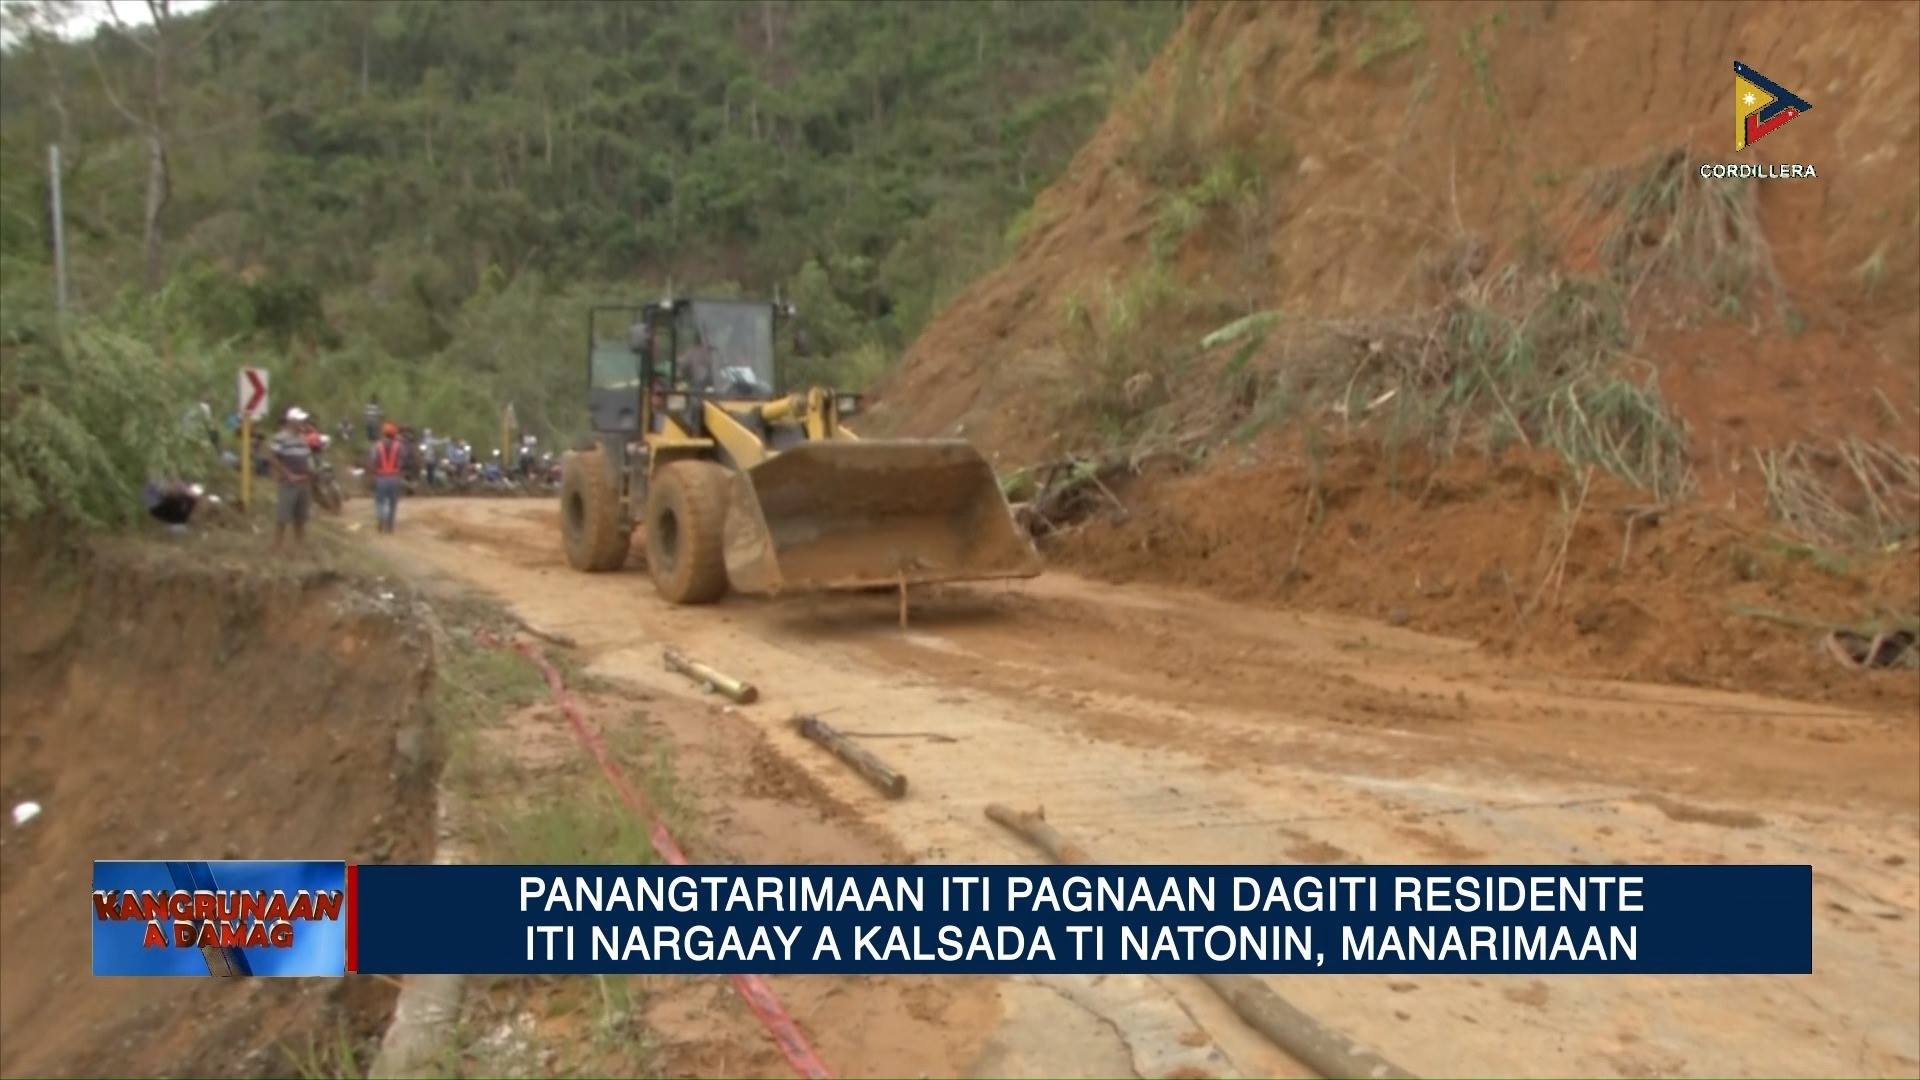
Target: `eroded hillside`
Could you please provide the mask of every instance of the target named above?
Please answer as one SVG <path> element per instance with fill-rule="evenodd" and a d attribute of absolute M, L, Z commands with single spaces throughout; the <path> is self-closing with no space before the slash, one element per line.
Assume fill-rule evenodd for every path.
<path fill-rule="evenodd" d="M 1908 625 L 1920 606 L 1912 559 L 1920 431 L 1920 184 L 1920 94 L 1909 76 L 1920 14 L 1901 5 L 1317 5 L 1198 6 L 1141 84 L 1034 206 L 1017 256 L 973 285 L 921 335 L 884 393 L 884 423 L 915 435 L 964 431 L 1010 467 L 1096 452 L 1114 461 L 1129 513 L 1067 531 L 1054 555 L 1117 578 L 1143 576 L 1318 603 L 1560 652 L 1616 673 L 1718 681 L 1785 664 L 1819 686 L 1841 670 L 1807 648 L 1818 627 Z M 1736 155 L 1729 70 L 1737 57 L 1803 95 L 1814 110 Z M 1701 164 L 1813 164 L 1815 180 L 1704 179 Z"/>

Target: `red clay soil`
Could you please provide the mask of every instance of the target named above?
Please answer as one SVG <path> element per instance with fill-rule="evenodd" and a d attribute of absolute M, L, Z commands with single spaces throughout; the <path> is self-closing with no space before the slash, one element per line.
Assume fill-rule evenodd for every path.
<path fill-rule="evenodd" d="M 1920 564 L 1911 543 L 1895 555 L 1849 560 L 1774 539 L 1747 516 L 1692 505 L 1657 513 L 1631 489 L 1597 470 L 1581 503 L 1582 480 L 1549 454 L 1511 455 L 1500 461 L 1458 460 L 1434 471 L 1407 459 L 1393 478 L 1377 453 L 1329 452 L 1316 473 L 1303 462 L 1270 462 L 1185 475 L 1149 474 L 1117 487 L 1131 514 L 1125 521 L 1095 520 L 1048 549 L 1049 556 L 1101 579 L 1190 585 L 1228 597 L 1350 612 L 1433 632 L 1479 639 L 1488 647 L 1584 674 L 1782 693 L 1906 712 L 1920 699 L 1920 676 L 1912 669 L 1864 673 L 1843 667 L 1824 650 L 1820 625 L 1867 625 L 1920 608 Z M 1323 507 L 1308 525 L 1308 506 Z"/>
<path fill-rule="evenodd" d="M 1160 190 L 1127 161 L 1149 111 L 1166 100 L 1183 61 L 1217 74 L 1219 126 L 1268 131 L 1265 182 L 1274 202 L 1267 265 L 1248 283 L 1199 235 L 1174 260 L 1192 286 L 1249 287 L 1271 307 L 1321 317 L 1378 313 L 1439 300 L 1447 285 L 1415 270 L 1460 244 L 1483 248 L 1489 270 L 1544 246 L 1565 271 L 1592 270 L 1601 233 L 1592 186 L 1611 170 L 1633 170 L 1659 151 L 1680 147 L 1702 162 L 1814 163 L 1818 180 L 1753 181 L 1765 242 L 1799 332 L 1743 311 L 1730 320 L 1648 287 L 1636 295 L 1635 326 L 1649 332 L 1637 352 L 1657 363 L 1680 411 L 1722 449 L 1850 430 L 1880 412 L 1877 388 L 1900 412 L 1895 434 L 1920 440 L 1914 409 L 1920 393 L 1920 183 L 1920 85 L 1910 75 L 1920 36 L 1920 7 L 1898 4 L 1826 2 L 1801 4 L 1567 4 L 1325 5 L 1199 4 L 1148 73 L 1140 102 L 1122 102 L 1055 185 L 1036 198 L 1030 231 L 1013 259 L 974 284 L 927 327 L 884 388 L 879 412 L 901 433 L 942 434 L 957 427 L 1013 462 L 1047 456 L 1059 418 L 1032 394 L 1034 379 L 1060 367 L 1067 298 L 1090 295 L 1148 262 Z M 1732 149 L 1731 62 L 1738 57 L 1800 93 L 1816 108 L 1738 154 Z M 1397 52 L 1382 48 L 1414 24 L 1419 43 Z M 1707 326 L 1702 333 L 1667 335 L 1674 322 Z"/>
<path fill-rule="evenodd" d="M 426 646 L 411 623 L 333 575 L 265 577 L 243 565 L 213 566 L 198 552 L 127 549 L 74 569 L 23 560 L 11 542 L 2 569 L 4 633 L 0 633 L 0 791 L 7 806 L 32 798 L 44 812 L 23 828 L 6 824 L 0 890 L 0 1075 L 228 1075 L 333 1074 L 343 1040 L 364 1060 L 390 1015 L 395 988 L 379 980 L 251 980 L 93 979 L 87 921 L 81 914 L 95 858 L 309 858 L 407 862 L 431 855 L 432 780 L 422 696 L 430 676 Z"/>
<path fill-rule="evenodd" d="M 1689 682 L 1760 686 L 1803 695 L 1914 704 L 1912 676 L 1858 677 L 1821 656 L 1816 631 L 1731 612 L 1764 608 L 1809 623 L 1920 615 L 1914 545 L 1823 570 L 1768 533 L 1754 451 L 1855 436 L 1920 450 L 1920 85 L 1911 74 L 1920 43 L 1920 5 L 1832 2 L 1815 4 L 1198 4 L 1147 75 L 1143 94 L 1122 103 L 1032 211 L 1033 228 L 1009 263 L 978 280 L 926 329 L 880 394 L 876 423 L 907 435 L 965 434 L 1004 468 L 1098 447 L 1110 437 L 1042 388 L 1088 379 L 1068 341 L 1067 310 L 1153 263 L 1152 238 L 1166 194 L 1137 162 L 1143 135 L 1196 66 L 1215 81 L 1191 121 L 1225 133 L 1255 131 L 1269 210 L 1261 237 L 1201 228 L 1165 261 L 1194 292 L 1313 319 L 1394 317 L 1434 308 L 1462 284 L 1433 268 L 1466 266 L 1469 277 L 1524 264 L 1539 274 L 1602 274 L 1601 240 L 1620 225 L 1621 201 L 1597 196 L 1607 183 L 1630 186 L 1662 152 L 1683 151 L 1690 162 L 1813 163 L 1818 180 L 1712 181 L 1750 185 L 1765 255 L 1780 283 L 1717 305 L 1684 275 L 1656 275 L 1630 294 L 1630 354 L 1655 366 L 1663 396 L 1687 425 L 1698 496 L 1653 524 L 1640 518 L 1624 562 L 1626 509 L 1652 500 L 1598 481 L 1574 531 L 1560 583 L 1528 610 L 1563 532 L 1562 492 L 1579 486 L 1550 462 L 1456 462 L 1429 476 L 1409 464 L 1395 492 L 1378 452 L 1352 445 L 1325 460 L 1328 516 L 1294 558 L 1309 470 L 1278 450 L 1226 452 L 1196 474 L 1139 479 L 1123 491 L 1131 521 L 1095 524 L 1050 547 L 1049 556 L 1101 575 L 1200 585 L 1237 596 L 1396 617 L 1585 671 Z M 1743 151 L 1733 150 L 1730 66 L 1738 58 L 1813 102 L 1813 110 Z M 1183 433 L 1204 396 L 1175 387 L 1170 415 Z M 1660 238 L 1640 235 L 1645 258 Z"/>

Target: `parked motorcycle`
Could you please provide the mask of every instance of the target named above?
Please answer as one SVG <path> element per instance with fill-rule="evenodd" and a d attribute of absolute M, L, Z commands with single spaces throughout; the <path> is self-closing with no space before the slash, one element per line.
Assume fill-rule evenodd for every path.
<path fill-rule="evenodd" d="M 330 437 L 321 435 L 313 457 L 313 500 L 324 509 L 332 513 L 341 513 L 344 506 L 344 494 L 332 465 L 324 455 L 331 441 Z"/>

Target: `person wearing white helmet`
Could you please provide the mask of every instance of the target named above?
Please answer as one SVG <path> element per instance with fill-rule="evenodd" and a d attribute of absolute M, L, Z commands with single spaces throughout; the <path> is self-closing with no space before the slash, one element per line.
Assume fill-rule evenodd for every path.
<path fill-rule="evenodd" d="M 308 414 L 296 405 L 286 411 L 282 426 L 270 440 L 268 458 L 270 469 L 277 483 L 277 493 L 273 550 L 277 552 L 282 549 L 286 530 L 291 526 L 296 544 L 304 543 L 304 527 L 310 515 L 312 502 L 313 452 L 305 431 Z"/>

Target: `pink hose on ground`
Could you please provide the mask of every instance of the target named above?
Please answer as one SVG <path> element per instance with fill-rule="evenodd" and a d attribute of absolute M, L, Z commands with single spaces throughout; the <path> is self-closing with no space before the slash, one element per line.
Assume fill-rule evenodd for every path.
<path fill-rule="evenodd" d="M 646 796 L 628 783 L 599 736 L 587 726 L 575 698 L 566 687 L 557 669 L 531 644 L 517 641 L 513 647 L 540 668 L 553 698 L 566 717 L 578 741 L 590 753 L 620 800 L 647 825 L 652 848 L 668 865 L 683 866 L 689 861 Z M 789 1062 L 797 1075 L 811 1080 L 820 1080 L 832 1076 L 762 975 L 734 975 L 729 977 L 738 993 Z"/>

